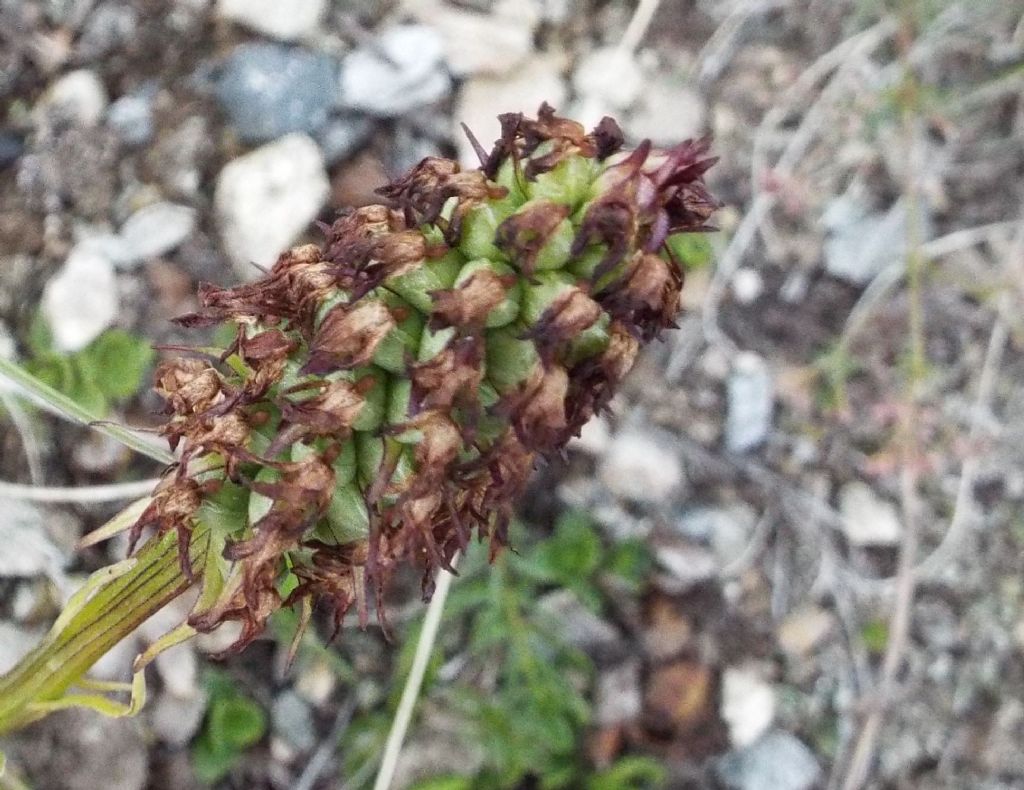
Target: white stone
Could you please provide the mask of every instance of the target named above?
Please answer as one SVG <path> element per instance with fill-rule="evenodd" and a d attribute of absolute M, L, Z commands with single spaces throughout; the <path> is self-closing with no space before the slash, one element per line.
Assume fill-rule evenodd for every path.
<path fill-rule="evenodd" d="M 443 39 L 445 58 L 452 73 L 459 77 L 480 74 L 501 75 L 509 72 L 524 61 L 533 51 L 534 26 L 529 17 L 512 9 L 511 13 L 479 13 L 434 3 L 414 5 L 417 18 L 433 27 Z"/>
<path fill-rule="evenodd" d="M 253 280 L 260 272 L 253 264 L 267 268 L 314 220 L 327 199 L 330 188 L 322 154 L 312 139 L 305 134 L 295 133 L 263 146 L 228 163 L 219 174 L 214 195 L 215 210 L 225 247 L 240 277 Z"/>
<path fill-rule="evenodd" d="M 178 697 L 183 698 L 194 696 L 198 692 L 197 681 L 198 670 L 194 646 L 190 641 L 176 646 L 158 655 L 155 660 L 156 669 L 167 691 Z"/>
<path fill-rule="evenodd" d="M 612 110 L 622 111 L 630 107 L 645 89 L 645 77 L 632 52 L 616 47 L 606 47 L 593 50 L 582 57 L 574 70 L 572 81 L 577 92 L 583 96 L 599 99 Z"/>
<path fill-rule="evenodd" d="M 60 350 L 72 352 L 81 349 L 114 323 L 120 308 L 113 262 L 89 244 L 78 244 L 73 248 L 61 270 L 45 285 L 42 298 L 42 312 L 51 330 L 55 346 Z"/>
<path fill-rule="evenodd" d="M 508 112 L 522 112 L 533 116 L 544 101 L 557 108 L 564 104 L 568 93 L 558 60 L 551 57 L 537 56 L 528 60 L 523 66 L 504 78 L 482 76 L 471 78 L 465 82 L 459 95 L 455 115 L 456 127 L 454 131 L 461 163 L 466 166 L 479 167 L 477 156 L 457 123 L 464 122 L 487 150 L 501 133 L 497 115 Z"/>
<path fill-rule="evenodd" d="M 725 442 L 729 452 L 740 453 L 752 449 L 764 442 L 771 428 L 774 402 L 772 377 L 766 363 L 760 356 L 751 352 L 744 352 L 737 355 L 727 385 L 728 404 L 725 431 Z"/>
<path fill-rule="evenodd" d="M 758 672 L 750 668 L 729 667 L 725 670 L 722 678 L 721 715 L 727 726 L 731 742 L 735 748 L 742 748 L 752 744 L 769 729 L 775 718 L 776 706 L 776 695 L 773 687 L 762 678 Z"/>
<path fill-rule="evenodd" d="M 0 503 L 0 512 L 3 516 L 0 520 L 0 566 L 0 578 L 15 577 L 25 578 L 43 575 L 59 580 L 63 578 L 63 570 L 66 560 L 59 548 L 47 535 L 44 526 L 48 518 L 43 511 L 24 501 L 2 499 Z"/>
<path fill-rule="evenodd" d="M 122 243 L 121 258 L 115 261 L 120 266 L 129 267 L 149 259 L 161 256 L 173 250 L 186 240 L 194 232 L 197 222 L 197 211 L 188 206 L 163 201 L 143 207 L 131 215 L 122 226 L 119 236 Z"/>
<path fill-rule="evenodd" d="M 639 502 L 660 503 L 670 498 L 679 490 L 684 478 L 682 463 L 676 453 L 652 436 L 638 432 L 628 432 L 616 436 L 612 441 L 602 462 L 599 473 L 602 481 L 613 493 L 621 497 Z"/>
<path fill-rule="evenodd" d="M 42 99 L 40 109 L 43 116 L 55 121 L 62 121 L 85 127 L 97 126 L 103 118 L 108 102 L 107 92 L 100 78 L 94 71 L 87 69 L 80 69 L 66 73 L 54 82 Z"/>
<path fill-rule="evenodd" d="M 17 664 L 20 659 L 30 652 L 42 637 L 43 633 L 21 627 L 5 621 L 0 621 L 0 675 L 4 674 Z"/>
<path fill-rule="evenodd" d="M 302 669 L 295 682 L 295 690 L 306 701 L 318 707 L 326 705 L 336 689 L 338 680 L 336 672 L 326 661 L 316 660 L 309 666 Z"/>
<path fill-rule="evenodd" d="M 611 624 L 594 614 L 571 589 L 562 588 L 546 594 L 537 601 L 539 611 L 551 618 L 565 642 L 581 650 L 595 650 L 613 645 L 619 640 L 618 632 Z"/>
<path fill-rule="evenodd" d="M 735 272 L 731 281 L 732 292 L 738 302 L 743 305 L 748 305 L 754 301 L 763 293 L 764 287 L 763 279 L 758 271 L 749 267 L 740 267 Z"/>
<path fill-rule="evenodd" d="M 715 578 L 719 570 L 719 565 L 714 555 L 708 550 L 698 546 L 684 544 L 659 546 L 656 550 L 655 556 L 658 564 L 670 574 L 670 578 L 664 578 L 659 581 L 660 586 L 675 594 L 683 594 L 700 584 Z"/>
<path fill-rule="evenodd" d="M 840 492 L 840 510 L 843 517 L 843 531 L 848 541 L 855 546 L 890 546 L 899 543 L 902 533 L 902 527 L 898 511 L 895 505 L 878 497 L 869 485 L 859 481 L 853 481 L 843 486 Z"/>
<path fill-rule="evenodd" d="M 623 117 L 623 127 L 629 137 L 635 140 L 650 139 L 655 145 L 668 146 L 675 145 L 687 139 L 700 137 L 704 132 L 706 111 L 703 98 L 680 77 L 663 77 L 649 81 L 645 86 L 642 97 L 633 111 Z"/>
<path fill-rule="evenodd" d="M 161 693 L 148 711 L 148 716 L 155 735 L 163 742 L 173 747 L 181 747 L 187 744 L 199 730 L 205 713 L 207 700 L 205 692 L 199 688 L 184 697 L 167 692 Z"/>
<path fill-rule="evenodd" d="M 431 28 L 423 25 L 399 25 L 386 30 L 380 35 L 374 48 L 364 47 L 348 55 L 343 61 L 339 102 L 344 107 L 384 117 L 399 116 L 415 108 L 438 101 L 447 95 L 452 87 L 450 77 L 444 66 L 444 44 L 439 34 Z"/>
<path fill-rule="evenodd" d="M 318 31 L 327 6 L 327 0 L 218 0 L 215 11 L 219 17 L 238 23 L 254 31 L 279 40 L 290 41 L 310 36 Z"/>
<path fill-rule="evenodd" d="M 825 268 L 829 274 L 857 285 L 865 285 L 889 266 L 906 258 L 908 233 L 908 207 L 903 199 L 897 200 L 886 212 L 871 212 L 869 200 L 852 187 L 847 193 L 832 200 L 827 205 L 821 221 L 827 231 L 824 247 Z M 932 236 L 931 221 L 922 202 L 917 220 L 917 231 L 923 242 Z"/>
<path fill-rule="evenodd" d="M 626 661 L 618 666 L 600 673 L 596 680 L 594 715 L 596 723 L 603 726 L 611 726 L 632 721 L 640 715 L 642 708 L 641 679 L 641 667 L 638 659 Z"/>
<path fill-rule="evenodd" d="M 728 753 L 714 763 L 713 768 L 725 790 L 811 790 L 822 786 L 822 772 L 813 752 L 801 741 L 791 734 L 782 730 L 772 730 L 749 747 Z"/>
<path fill-rule="evenodd" d="M 568 445 L 569 449 L 578 451 L 593 456 L 602 456 L 607 452 L 612 440 L 612 435 L 607 420 L 602 416 L 596 416 L 589 420 L 582 428 L 579 436 L 571 439 Z"/>

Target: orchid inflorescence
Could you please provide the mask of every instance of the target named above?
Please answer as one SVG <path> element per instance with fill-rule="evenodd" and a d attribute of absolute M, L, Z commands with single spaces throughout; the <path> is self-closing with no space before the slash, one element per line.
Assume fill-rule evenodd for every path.
<path fill-rule="evenodd" d="M 544 105 L 534 120 L 515 113 L 501 116 L 501 136 L 489 153 L 473 140 L 482 167 L 465 171 L 452 160 L 427 157 L 402 178 L 377 191 L 386 202 L 349 211 L 327 227 L 325 244 L 300 246 L 283 254 L 264 277 L 231 289 L 202 285 L 199 311 L 177 320 L 184 326 L 234 325 L 235 337 L 226 349 L 199 349 L 159 365 L 155 383 L 169 417 L 160 431 L 181 454 L 130 531 L 133 546 L 147 527 L 178 536 L 181 571 L 190 581 L 195 574 L 187 547 L 197 524 L 209 525 L 218 560 L 202 567 L 203 594 L 188 620 L 191 628 L 207 632 L 232 619 L 243 625 L 233 651 L 259 636 L 274 610 L 301 602 L 306 622 L 314 600 L 330 605 L 336 628 L 353 605 L 365 625 L 369 599 L 380 609 L 386 582 L 403 561 L 422 568 L 424 596 L 430 596 L 435 574 L 476 534 L 496 551 L 506 543 L 510 514 L 539 458 L 559 451 L 608 401 L 644 343 L 674 324 L 684 272 L 665 244 L 670 234 L 703 231 L 716 202 L 704 188 L 703 175 L 713 163 L 706 141 L 688 141 L 664 151 L 645 143 L 626 153 L 618 126 L 607 117 L 591 133 Z"/>

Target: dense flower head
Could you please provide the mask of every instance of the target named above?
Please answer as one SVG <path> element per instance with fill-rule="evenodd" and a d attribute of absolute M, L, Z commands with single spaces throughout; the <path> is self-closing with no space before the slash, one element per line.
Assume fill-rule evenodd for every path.
<path fill-rule="evenodd" d="M 510 515 L 539 457 L 559 451 L 609 399 L 643 344 L 674 324 L 684 272 L 665 244 L 670 233 L 703 231 L 716 203 L 703 186 L 703 174 L 713 164 L 706 141 L 688 141 L 663 152 L 646 143 L 627 153 L 615 121 L 606 118 L 592 133 L 544 105 L 534 120 L 515 113 L 500 116 L 502 134 L 489 153 L 475 141 L 482 167 L 467 171 L 451 160 L 427 157 L 402 178 L 378 190 L 385 203 L 351 210 L 325 229 L 326 242 L 286 251 L 264 277 L 233 288 L 201 286 L 201 310 L 178 321 L 189 327 L 228 322 L 236 327 L 234 341 L 221 353 L 198 353 L 161 364 L 155 379 L 168 416 L 162 432 L 182 456 L 133 530 L 133 543 L 147 526 L 178 533 L 182 546 L 199 520 L 212 524 L 220 560 L 204 568 L 204 594 L 189 622 L 208 631 L 229 619 L 242 621 L 238 649 L 259 635 L 274 609 L 316 599 L 333 607 L 336 626 L 353 605 L 365 623 L 368 600 L 381 605 L 384 586 L 399 563 L 410 562 L 422 568 L 424 595 L 431 594 L 434 574 L 476 535 L 498 549 L 505 543 Z"/>

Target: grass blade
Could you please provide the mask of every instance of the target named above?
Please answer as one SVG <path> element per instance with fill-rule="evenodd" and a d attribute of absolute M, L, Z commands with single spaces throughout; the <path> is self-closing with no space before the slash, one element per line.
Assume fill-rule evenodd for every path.
<path fill-rule="evenodd" d="M 103 421 L 68 397 L 37 379 L 14 362 L 0 358 L 0 378 L 6 379 L 30 395 L 32 399 L 40 402 L 54 413 L 68 420 L 93 428 L 137 452 L 164 464 L 170 464 L 175 460 L 170 453 L 157 446 L 127 427 Z"/>

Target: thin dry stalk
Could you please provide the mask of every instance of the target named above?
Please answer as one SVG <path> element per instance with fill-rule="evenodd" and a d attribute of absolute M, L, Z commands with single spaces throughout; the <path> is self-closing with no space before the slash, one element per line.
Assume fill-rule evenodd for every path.
<path fill-rule="evenodd" d="M 161 479 L 149 479 L 140 481 L 102 485 L 74 487 L 51 487 L 20 484 L 0 481 L 0 498 L 14 499 L 42 503 L 81 504 L 100 503 L 141 498 L 151 493 Z"/>

